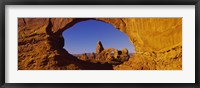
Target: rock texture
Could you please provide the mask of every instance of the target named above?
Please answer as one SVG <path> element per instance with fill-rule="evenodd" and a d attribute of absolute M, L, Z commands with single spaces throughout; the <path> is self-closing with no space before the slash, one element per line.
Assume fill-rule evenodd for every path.
<path fill-rule="evenodd" d="M 124 48 L 122 50 L 122 54 L 129 54 L 128 49 Z"/>
<path fill-rule="evenodd" d="M 65 30 L 78 22 L 92 19 L 102 21 L 111 24 L 122 32 L 128 35 L 130 40 L 134 46 L 136 53 L 126 62 L 122 64 L 112 67 L 117 70 L 123 69 L 147 69 L 162 70 L 166 69 L 173 70 L 178 70 L 182 69 L 182 18 L 73 18 L 18 18 L 18 70 L 33 69 L 38 69 L 36 70 L 45 69 L 113 69 L 109 64 L 99 64 L 87 63 L 77 59 L 71 55 L 65 50 L 63 48 L 64 44 L 64 40 L 61 34 Z M 123 52 L 127 52 L 124 49 Z"/>
<path fill-rule="evenodd" d="M 114 49 L 115 48 L 106 48 L 108 49 L 104 49 L 101 53 L 97 54 L 96 59 L 95 58 L 96 62 L 104 63 L 102 64 L 107 63 L 114 65 L 117 65 L 123 63 L 124 61 L 128 61 L 129 57 L 129 55 L 125 53 L 122 53 L 122 51 Z"/>
<path fill-rule="evenodd" d="M 118 61 L 122 62 L 127 61 L 130 57 L 127 49 L 125 48 L 120 51 L 121 50 L 115 50 L 114 56 Z"/>
<path fill-rule="evenodd" d="M 104 49 L 103 45 L 102 45 L 101 41 L 98 41 L 97 44 L 96 48 L 96 52 L 97 54 L 101 53 Z"/>
<path fill-rule="evenodd" d="M 79 58 L 84 61 L 90 60 L 89 59 L 86 53 L 83 53 L 81 57 Z"/>
<path fill-rule="evenodd" d="M 94 52 L 92 52 L 91 54 L 90 52 L 89 60 L 92 62 L 96 62 L 96 56 Z"/>
<path fill-rule="evenodd" d="M 114 49 L 115 48 L 105 48 L 107 49 L 102 48 L 103 46 L 103 45 L 100 40 L 99 42 L 98 40 L 96 48 L 97 50 L 96 54 L 93 52 L 89 54 L 89 58 L 86 53 L 83 53 L 81 56 L 77 55 L 73 55 L 79 58 L 78 59 L 85 61 L 91 62 L 94 63 L 99 63 L 103 64 L 107 63 L 113 65 L 118 65 L 124 62 L 124 61 L 128 61 L 129 58 L 128 51 L 125 47 L 122 51 Z M 103 50 L 98 50 L 101 49 Z"/>
<path fill-rule="evenodd" d="M 111 52 L 112 52 L 116 49 L 112 48 L 108 48 L 104 50 L 103 50 L 101 53 L 97 54 L 96 59 L 98 62 L 103 63 L 111 63 L 111 61 L 115 60 L 115 59 L 112 54 Z"/>

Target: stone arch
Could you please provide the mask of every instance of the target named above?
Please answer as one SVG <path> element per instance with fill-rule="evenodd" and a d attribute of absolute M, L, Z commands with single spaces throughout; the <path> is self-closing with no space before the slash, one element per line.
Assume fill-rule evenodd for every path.
<path fill-rule="evenodd" d="M 128 36 L 126 32 L 124 30 L 120 30 L 120 26 L 122 26 L 126 25 L 121 19 L 117 20 L 113 20 L 101 18 L 102 19 L 88 18 L 77 18 L 73 19 L 49 19 L 49 24 L 47 28 L 47 34 L 51 35 L 55 40 L 52 41 L 58 41 L 55 43 L 58 43 L 59 47 L 56 48 L 62 49 L 60 48 L 64 47 L 64 40 L 62 36 L 62 32 L 66 30 L 71 27 L 77 23 L 84 21 L 91 20 L 95 20 L 100 21 L 113 25 L 115 28 L 124 33 Z M 114 22 L 114 26 L 113 24 L 112 22 Z M 62 25 L 59 25 L 60 24 Z"/>
<path fill-rule="evenodd" d="M 88 33 L 92 32 L 92 34 L 99 35 L 103 35 L 102 37 L 101 37 L 97 39 L 93 38 L 91 40 L 92 42 L 87 42 L 87 45 L 92 43 L 93 49 L 95 49 L 96 44 L 99 40 L 104 43 L 103 44 L 107 45 L 107 48 L 110 47 L 118 49 L 121 48 L 122 49 L 126 47 L 129 51 L 129 52 L 133 53 L 134 52 L 134 48 L 129 39 L 127 34 L 123 33 L 118 29 L 116 29 L 113 25 L 101 20 L 93 19 L 85 19 L 87 20 L 82 20 L 74 22 L 75 25 L 68 26 L 67 29 L 63 30 L 61 34 L 62 34 L 62 38 L 63 36 L 65 41 L 64 45 L 66 46 L 62 48 L 64 48 L 70 52 L 70 51 L 73 51 L 73 49 L 72 47 L 76 48 L 77 49 L 75 50 L 84 49 L 89 49 L 87 48 L 82 47 L 77 48 L 79 46 L 74 46 L 73 47 L 74 43 L 69 43 L 77 40 L 71 40 L 74 38 L 71 37 L 73 36 L 77 38 L 77 32 L 78 34 L 81 30 L 82 31 L 81 33 L 88 34 L 86 35 L 88 38 L 88 36 L 93 37 L 93 35 L 88 35 L 89 34 Z M 77 39 L 79 42 L 79 39 L 81 39 L 85 40 L 86 38 L 83 36 Z M 85 25 L 90 26 L 92 27 L 87 27 L 87 30 L 83 29 L 86 26 L 82 24 L 87 24 Z M 85 52 L 89 53 L 88 50 L 86 51 L 84 51 L 80 52 L 79 50 L 79 54 L 81 54 Z M 82 41 L 82 46 L 85 42 L 86 44 L 86 41 Z M 109 39 L 110 39 L 109 43 L 107 43 L 109 42 L 104 40 Z M 123 45 L 123 48 L 122 46 L 120 47 L 118 46 L 119 44 Z M 86 40 L 89 41 L 90 41 L 90 39 L 90 38 Z M 118 39 L 116 43 L 116 41 L 117 38 L 119 38 L 119 41 Z M 105 33 L 108 31 L 109 31 L 109 33 Z M 70 36 L 72 39 L 69 39 Z M 105 39 L 105 36 L 106 37 L 108 38 Z M 96 51 L 92 51 L 90 52 L 94 52 Z M 94 25 L 95 23 L 95 26 L 91 26 Z M 98 30 L 100 28 L 102 29 Z M 103 36 L 104 36 L 104 38 L 102 38 Z M 110 45 L 108 44 L 112 44 L 112 45 Z M 117 44 L 115 45 L 113 45 L 113 44 Z M 64 36 L 69 36 L 67 37 Z M 119 37 L 120 36 L 121 36 L 123 37 Z M 70 40 L 72 41 L 67 41 Z M 73 54 L 72 52 L 70 53 Z M 104 27 L 102 28 L 100 27 Z M 123 38 L 123 42 L 122 40 Z M 104 30 L 105 29 L 107 30 Z M 110 34 L 111 33 L 113 34 Z M 114 36 L 116 37 L 113 37 Z M 120 39 L 121 38 L 121 41 Z M 95 40 L 97 41 L 94 41 Z M 67 47 L 69 48 L 66 48 Z"/>
<path fill-rule="evenodd" d="M 70 18 L 18 18 L 18 69 L 78 69 L 97 69 L 91 67 L 87 68 L 88 64 L 94 65 L 94 64 L 82 62 L 75 59 L 63 49 L 63 42 L 62 33 L 64 30 L 78 22 L 86 20 L 91 19 L 99 20 L 111 24 L 116 28 L 128 35 L 129 38 L 135 48 L 137 58 L 129 62 L 122 64 L 113 69 L 174 69 L 182 69 L 182 18 L 74 18 L 76 19 Z M 97 64 L 98 69 L 111 69 L 110 65 L 104 66 Z"/>

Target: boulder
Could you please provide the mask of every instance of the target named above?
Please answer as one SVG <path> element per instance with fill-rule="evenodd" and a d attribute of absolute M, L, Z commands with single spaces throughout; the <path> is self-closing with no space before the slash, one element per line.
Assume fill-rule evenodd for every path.
<path fill-rule="evenodd" d="M 122 54 L 128 54 L 128 52 L 127 48 L 123 48 L 122 50 Z"/>

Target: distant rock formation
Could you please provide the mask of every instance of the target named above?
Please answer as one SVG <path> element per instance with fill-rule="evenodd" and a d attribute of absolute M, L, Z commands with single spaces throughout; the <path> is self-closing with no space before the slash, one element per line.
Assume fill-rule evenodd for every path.
<path fill-rule="evenodd" d="M 83 53 L 80 58 L 82 60 L 87 61 L 89 59 L 86 53 Z"/>
<path fill-rule="evenodd" d="M 127 49 L 125 48 L 122 49 L 122 54 L 128 54 L 129 53 Z"/>
<path fill-rule="evenodd" d="M 114 61 L 114 58 L 112 54 L 110 53 L 112 52 L 116 49 L 112 48 L 106 48 L 108 49 L 104 49 L 101 53 L 97 54 L 96 59 L 98 62 L 104 63 L 108 62 L 109 64 L 113 59 Z"/>
<path fill-rule="evenodd" d="M 123 49 L 122 50 L 122 54 L 120 55 L 120 59 L 122 62 L 126 61 L 130 58 L 128 50 L 125 48 Z"/>
<path fill-rule="evenodd" d="M 108 49 L 104 49 L 101 53 L 97 54 L 96 60 L 97 60 L 102 63 L 106 63 L 106 62 L 114 65 L 123 63 L 124 61 L 128 61 L 129 57 L 128 53 L 122 53 L 122 51 L 114 49 L 115 48 L 106 48 Z"/>
<path fill-rule="evenodd" d="M 105 49 L 97 50 L 101 52 L 98 52 L 96 57 L 96 61 L 101 63 L 105 63 L 116 64 L 114 65 L 118 64 L 123 63 L 123 62 L 128 60 L 129 58 L 128 51 L 125 47 L 122 51 L 112 48 L 107 48 Z M 104 45 L 100 42 L 102 41 L 98 41 L 96 49 L 99 49 L 100 46 L 102 46 Z"/>
<path fill-rule="evenodd" d="M 94 60 L 96 57 L 95 53 L 93 51 L 91 54 L 90 52 L 89 58 L 90 60 Z"/>
<path fill-rule="evenodd" d="M 98 54 L 104 50 L 104 48 L 100 40 L 99 42 L 98 40 L 96 48 L 96 53 Z"/>
<path fill-rule="evenodd" d="M 75 55 L 78 59 L 89 62 L 96 63 L 106 64 L 107 63 L 113 65 L 117 65 L 122 63 L 126 61 L 128 61 L 129 57 L 130 57 L 128 53 L 128 50 L 125 48 L 121 50 L 118 50 L 113 48 L 109 48 L 103 49 L 102 45 L 103 47 L 103 45 L 100 40 L 99 42 L 98 40 L 96 48 L 98 52 L 98 53 L 95 54 L 94 52 L 90 53 L 87 54 L 89 54 L 89 58 L 86 53 L 83 53 L 81 56 Z"/>

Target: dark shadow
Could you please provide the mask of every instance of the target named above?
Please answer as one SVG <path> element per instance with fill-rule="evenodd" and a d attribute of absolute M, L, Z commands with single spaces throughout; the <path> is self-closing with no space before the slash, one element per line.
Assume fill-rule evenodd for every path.
<path fill-rule="evenodd" d="M 55 57 L 58 62 L 58 64 L 56 64 L 60 67 L 63 67 L 69 65 L 69 64 L 73 64 L 79 67 L 79 69 L 86 70 L 113 70 L 113 69 L 112 65 L 107 63 L 103 64 L 99 63 L 94 63 L 80 60 L 76 57 L 70 54 L 64 49 L 60 51 L 62 52 L 61 55 L 59 55 Z"/>

